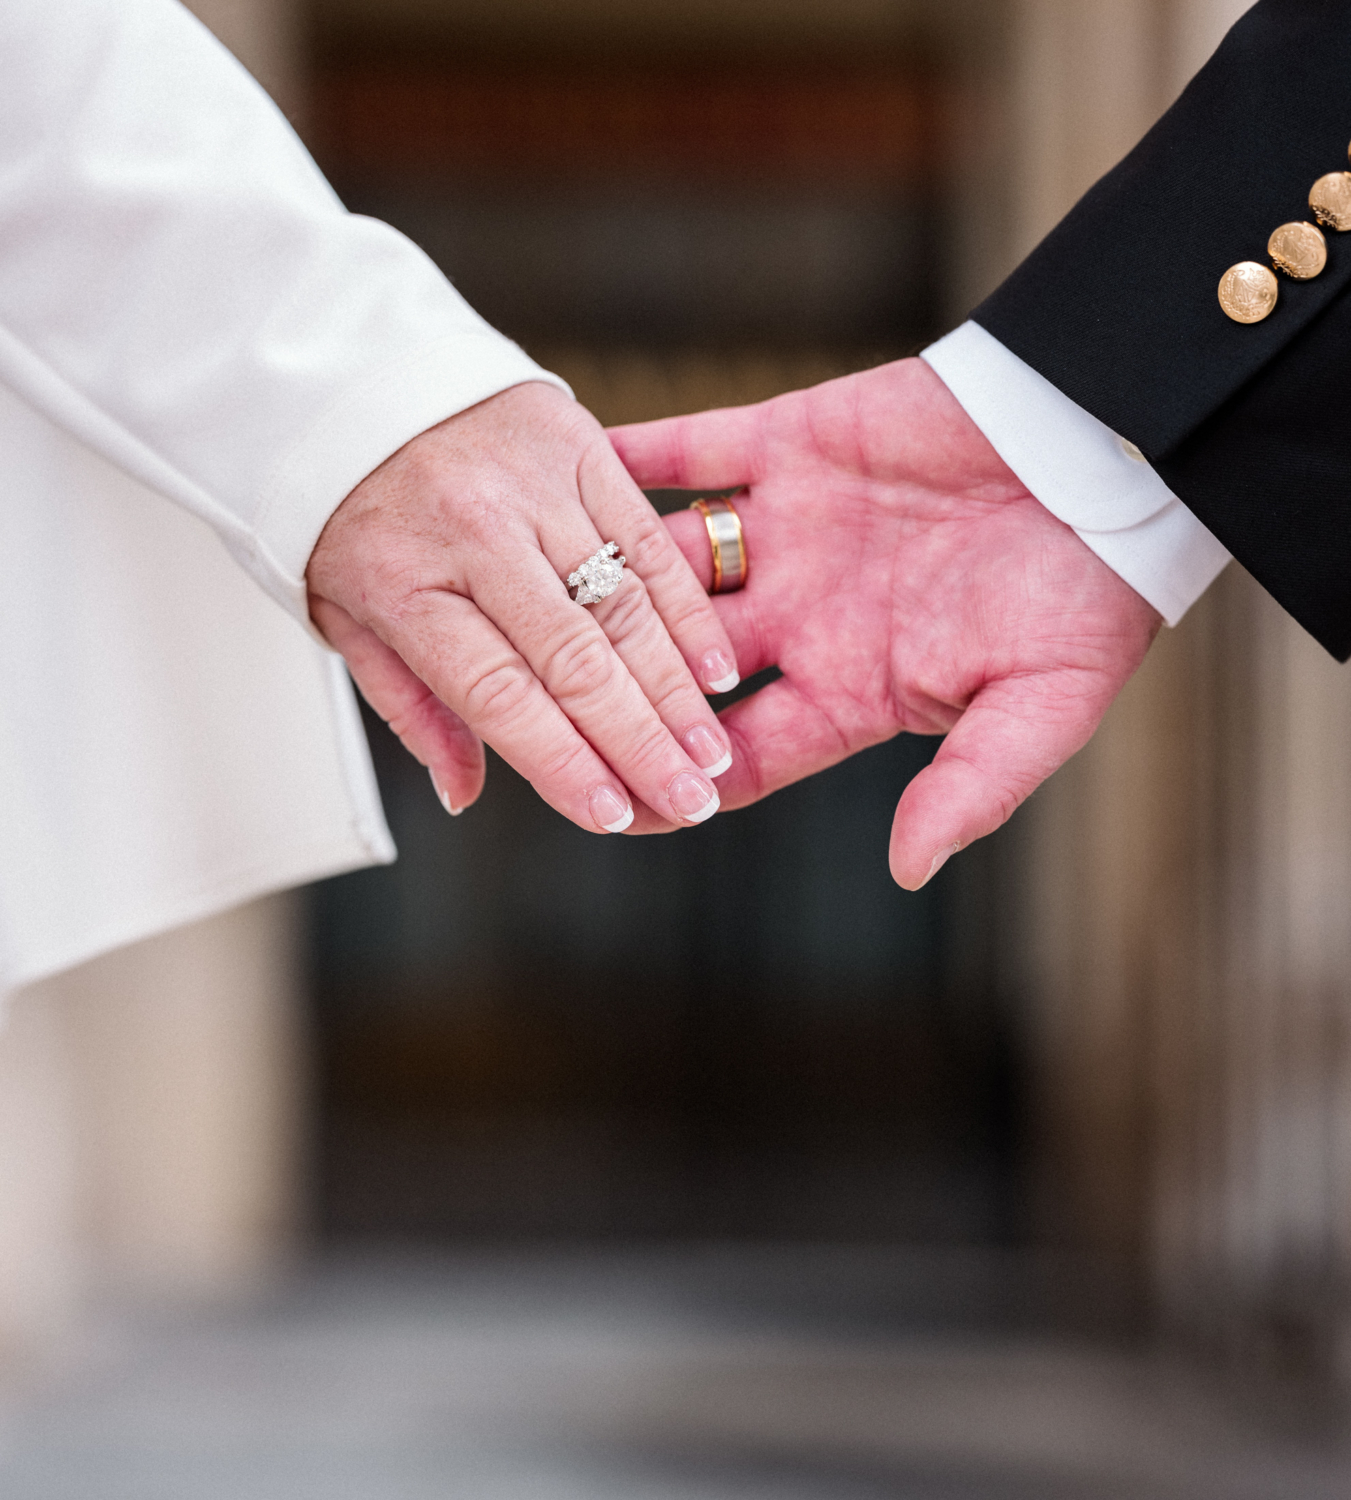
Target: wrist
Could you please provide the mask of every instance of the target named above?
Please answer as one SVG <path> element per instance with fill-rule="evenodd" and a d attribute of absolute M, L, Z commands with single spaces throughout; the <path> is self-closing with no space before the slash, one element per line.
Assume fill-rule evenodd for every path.
<path fill-rule="evenodd" d="M 922 355 L 1030 493 L 1168 621 L 1176 624 L 1229 560 L 1228 551 L 1164 484 L 1140 450 L 1081 408 L 977 324 L 970 321 L 928 349 Z"/>

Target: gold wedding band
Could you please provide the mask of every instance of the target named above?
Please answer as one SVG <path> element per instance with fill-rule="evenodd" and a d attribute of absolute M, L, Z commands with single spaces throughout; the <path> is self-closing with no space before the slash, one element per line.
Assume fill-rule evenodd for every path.
<path fill-rule="evenodd" d="M 700 498 L 689 507 L 699 511 L 705 521 L 712 552 L 713 580 L 710 594 L 717 594 L 737 591 L 746 584 L 748 573 L 748 560 L 743 527 L 739 516 L 730 500 L 718 498 L 709 500 Z"/>

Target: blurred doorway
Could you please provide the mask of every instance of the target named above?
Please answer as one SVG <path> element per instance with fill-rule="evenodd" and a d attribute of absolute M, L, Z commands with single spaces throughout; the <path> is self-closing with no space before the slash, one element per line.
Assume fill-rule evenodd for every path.
<path fill-rule="evenodd" d="M 312 894 L 313 986 L 321 1056 L 321 1219 L 334 1235 L 702 1237 L 994 1242 L 1017 1233 L 1017 1067 L 995 993 L 989 881 L 998 849 L 970 855 L 918 897 L 896 890 L 886 870 L 887 833 L 897 796 L 934 747 L 906 737 L 757 807 L 673 838 L 597 840 L 565 824 L 501 763 L 492 763 L 485 799 L 458 822 L 445 819 L 422 772 L 374 720 L 369 728 L 401 862 L 323 885 Z M 392 221 L 425 247 L 482 313 L 567 378 L 606 422 L 758 399 L 915 350 L 936 333 L 951 291 L 950 68 L 924 7 L 899 7 L 880 29 L 819 26 L 728 30 L 692 24 L 693 7 L 666 7 L 684 29 L 541 27 L 525 19 L 468 27 L 433 7 L 377 16 L 354 6 L 329 10 L 317 33 L 311 136 L 320 161 L 350 206 Z"/>

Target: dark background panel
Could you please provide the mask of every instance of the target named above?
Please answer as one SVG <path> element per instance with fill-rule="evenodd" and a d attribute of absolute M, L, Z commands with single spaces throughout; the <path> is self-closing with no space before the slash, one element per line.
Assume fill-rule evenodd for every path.
<path fill-rule="evenodd" d="M 1008 1242 L 1021 1225 L 1021 1063 L 997 988 L 999 840 L 968 853 L 917 896 L 896 889 L 887 870 L 888 833 L 898 795 L 936 745 L 904 736 L 760 805 L 662 839 L 596 838 L 565 823 L 496 760 L 483 801 L 452 822 L 439 808 L 424 773 L 373 719 L 368 725 L 400 862 L 321 885 L 312 894 L 312 967 L 319 1068 L 321 1215 L 331 1234 L 447 1238 L 703 1238 Z M 678 388 L 711 405 L 745 398 L 727 372 L 755 370 L 757 389 L 802 367 L 858 368 L 926 341 L 948 296 L 942 65 L 921 44 L 855 57 L 747 50 L 716 62 L 675 51 L 454 45 L 345 37 L 319 51 L 312 132 L 318 157 L 351 207 L 389 220 L 419 242 L 485 316 L 530 348 L 562 350 L 623 416 L 663 415 Z"/>
<path fill-rule="evenodd" d="M 339 1233 L 1005 1241 L 1018 1231 L 1009 1175 L 1018 1132 L 1009 1046 L 977 952 L 972 958 L 950 878 L 912 896 L 889 880 L 886 837 L 898 792 L 931 755 L 934 743 L 905 736 L 756 806 L 671 837 L 598 839 L 558 819 L 508 767 L 494 760 L 484 800 L 455 822 L 445 818 L 423 773 L 381 726 L 371 725 L 388 813 L 402 856 L 398 864 L 330 881 L 313 892 L 314 988 L 320 1000 L 323 1192 L 328 1228 Z"/>

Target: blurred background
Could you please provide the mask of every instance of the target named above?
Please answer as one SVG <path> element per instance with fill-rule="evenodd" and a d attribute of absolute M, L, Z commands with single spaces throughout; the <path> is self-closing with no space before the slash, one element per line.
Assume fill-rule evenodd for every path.
<path fill-rule="evenodd" d="M 374 719 L 367 724 L 400 862 L 271 900 L 116 954 L 19 996 L 0 1041 L 0 1491 L 11 1497 L 645 1496 L 1345 1495 L 1344 1398 L 1351 1371 L 1351 681 L 1235 567 L 1153 652 L 1096 739 L 996 837 L 965 853 L 919 896 L 896 890 L 885 867 L 891 809 L 934 745 L 905 736 L 803 786 L 674 839 L 594 840 L 558 820 L 499 762 L 480 805 L 451 823 L 418 768 Z M 913 352 L 957 322 L 1168 104 L 1245 5 L 1234 0 L 199 0 L 193 7 L 276 97 L 350 208 L 390 220 L 424 247 L 482 313 L 562 374 L 606 423 L 745 402 Z"/>

